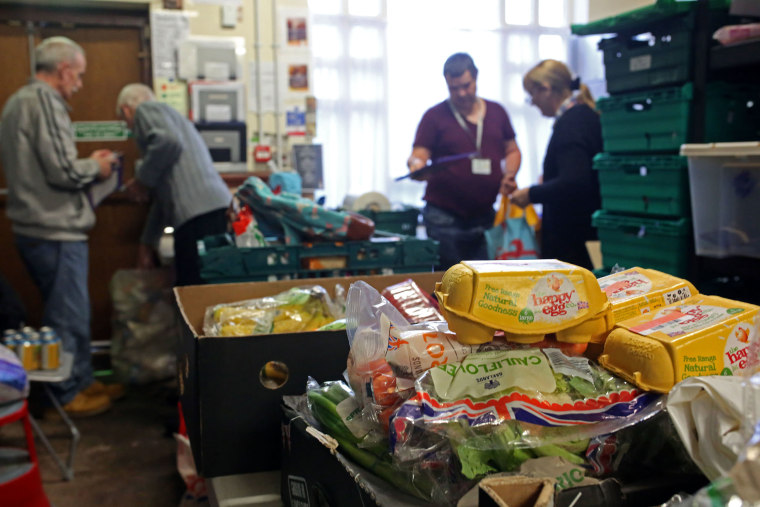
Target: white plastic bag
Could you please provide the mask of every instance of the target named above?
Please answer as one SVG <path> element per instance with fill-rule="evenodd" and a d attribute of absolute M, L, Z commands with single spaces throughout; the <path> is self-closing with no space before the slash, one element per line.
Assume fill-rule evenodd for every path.
<path fill-rule="evenodd" d="M 180 320 L 173 299 L 168 271 L 162 269 L 148 270 L 118 270 L 111 279 L 110 289 L 114 312 L 112 325 L 111 358 L 114 371 L 117 377 L 124 382 L 134 384 L 143 384 L 172 378 L 176 371 L 176 350 L 180 334 Z"/>

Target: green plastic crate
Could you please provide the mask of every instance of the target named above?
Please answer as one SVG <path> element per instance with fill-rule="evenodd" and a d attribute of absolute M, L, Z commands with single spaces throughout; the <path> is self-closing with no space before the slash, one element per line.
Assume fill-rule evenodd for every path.
<path fill-rule="evenodd" d="M 616 155 L 608 153 L 600 153 L 594 158 L 593 168 L 598 171 L 602 206 L 606 211 L 634 214 L 644 214 L 686 217 L 691 215 L 688 164 L 688 158 L 676 155 L 656 155 L 652 156 L 632 155 Z"/>
<path fill-rule="evenodd" d="M 403 253 L 400 265 L 404 267 L 427 265 L 437 265 L 439 260 L 439 243 L 431 239 L 421 239 L 413 237 L 409 237 L 404 240 L 403 245 Z"/>
<path fill-rule="evenodd" d="M 617 265 L 624 268 L 639 267 L 655 269 L 672 275 L 686 278 L 690 276 L 690 265 L 693 254 L 693 240 L 691 232 L 691 222 L 689 218 L 661 219 L 613 214 L 605 210 L 597 210 L 592 217 L 592 224 L 597 228 L 604 266 L 610 268 Z"/>
<path fill-rule="evenodd" d="M 274 245 L 252 248 L 237 248 L 229 235 L 211 236 L 198 243 L 202 279 L 208 283 L 217 283 L 339 276 L 368 275 L 431 271 L 438 262 L 438 243 L 433 240 L 381 233 L 367 241 L 325 242 L 306 243 L 301 245 Z M 339 258 L 340 267 L 312 268 L 320 258 L 325 258 L 325 266 L 329 266 L 327 258 Z"/>
<path fill-rule="evenodd" d="M 695 11 L 699 0 L 686 1 L 682 0 L 658 0 L 655 4 L 625 12 L 621 14 L 601 19 L 585 24 L 571 24 L 571 33 L 575 35 L 587 35 L 644 31 L 648 31 L 647 27 L 655 23 L 666 21 L 674 17 Z M 708 5 L 711 10 L 728 10 L 731 0 L 709 0 Z"/>
<path fill-rule="evenodd" d="M 691 141 L 691 108 L 694 91 L 692 82 L 681 86 L 642 91 L 601 98 L 596 102 L 601 114 L 602 133 L 605 151 L 615 153 L 648 152 L 677 152 L 681 145 Z M 705 102 L 705 142 L 720 142 L 754 140 L 758 138 L 760 126 L 760 86 L 713 82 L 707 84 Z"/>
<path fill-rule="evenodd" d="M 410 207 L 406 209 L 395 211 L 385 211 L 363 210 L 359 211 L 359 213 L 371 219 L 375 222 L 375 230 L 384 231 L 411 236 L 415 236 L 418 223 L 419 209 Z"/>
<path fill-rule="evenodd" d="M 607 93 L 614 94 L 650 88 L 682 84 L 693 79 L 695 37 L 700 36 L 695 31 L 696 12 L 692 11 L 687 14 L 672 17 L 657 23 L 647 23 L 641 26 L 639 30 L 625 32 L 611 38 L 605 38 L 598 43 L 598 47 L 603 53 Z M 729 16 L 726 10 L 710 10 L 707 32 L 712 33 L 722 26 L 738 23 L 737 18 Z M 712 41 L 712 45 L 718 45 L 717 41 Z"/>
<path fill-rule="evenodd" d="M 602 51 L 605 69 L 606 86 L 608 93 L 613 94 L 640 89 L 685 83 L 690 80 L 692 75 L 692 53 L 693 44 L 692 37 L 693 29 L 685 24 L 683 17 L 672 26 L 652 28 L 650 38 L 646 39 L 630 36 L 619 36 L 599 41 L 598 48 Z"/>
<path fill-rule="evenodd" d="M 258 248 L 237 248 L 231 236 L 226 235 L 211 236 L 204 238 L 198 245 L 201 268 L 200 275 L 205 280 L 246 281 L 251 275 L 262 274 L 285 274 L 293 272 L 299 269 L 299 246 L 276 245 Z"/>
<path fill-rule="evenodd" d="M 234 278 L 245 277 L 247 274 L 241 251 L 234 244 L 232 238 L 228 235 L 220 235 L 207 237 L 197 243 L 198 252 L 201 260 L 201 269 L 200 274 L 203 279 L 212 278 Z"/>

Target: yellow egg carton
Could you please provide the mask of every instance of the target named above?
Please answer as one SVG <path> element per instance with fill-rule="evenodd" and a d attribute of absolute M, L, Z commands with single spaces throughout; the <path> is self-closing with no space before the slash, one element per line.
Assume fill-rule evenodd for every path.
<path fill-rule="evenodd" d="M 698 291 L 691 282 L 656 270 L 634 267 L 598 279 L 599 286 L 606 295 L 611 305 L 614 321 L 619 322 L 653 311 L 668 304 L 674 303 L 698 294 Z M 592 338 L 586 351 L 585 356 L 595 359 L 601 354 L 606 335 L 602 334 Z"/>
<path fill-rule="evenodd" d="M 606 295 L 611 305 L 615 322 L 620 322 L 654 310 L 663 306 L 675 303 L 698 294 L 698 291 L 691 282 L 656 270 L 634 267 L 597 279 L 601 289 Z"/>
<path fill-rule="evenodd" d="M 606 334 L 614 325 L 610 304 L 592 273 L 586 269 L 557 260 L 496 260 L 492 261 L 464 261 L 448 269 L 435 289 L 442 313 L 460 342 L 471 344 L 485 343 L 491 340 L 496 330 L 503 330 L 507 340 L 520 343 L 534 343 L 543 340 L 546 334 L 555 333 L 558 341 L 585 344 L 594 336 Z"/>
<path fill-rule="evenodd" d="M 601 365 L 643 389 L 666 393 L 678 382 L 691 376 L 724 375 L 737 375 L 757 366 L 758 342 L 760 330 L 760 307 L 715 296 L 697 295 L 674 304 L 665 306 L 654 312 L 649 313 L 618 323 L 607 338 L 599 361 Z"/>

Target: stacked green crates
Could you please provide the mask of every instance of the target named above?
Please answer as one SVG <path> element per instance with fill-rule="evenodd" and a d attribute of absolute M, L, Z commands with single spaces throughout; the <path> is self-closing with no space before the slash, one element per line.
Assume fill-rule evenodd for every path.
<path fill-rule="evenodd" d="M 687 159 L 678 155 L 681 144 L 698 141 L 738 141 L 758 138 L 758 112 L 760 103 L 760 88 L 711 81 L 707 83 L 704 97 L 695 97 L 694 75 L 695 59 L 708 56 L 695 54 L 697 38 L 709 36 L 696 31 L 698 2 L 659 0 L 654 5 L 585 25 L 573 25 L 572 30 L 575 35 L 614 34 L 598 43 L 604 54 L 605 74 L 609 96 L 596 101 L 601 117 L 604 151 L 594 158 L 594 169 L 598 171 L 602 206 L 593 216 L 592 223 L 598 230 L 605 272 L 616 265 L 625 268 L 636 266 L 655 269 L 682 277 L 689 277 L 693 248 Z M 728 22 L 728 1 L 710 0 L 709 33 Z M 696 99 L 705 100 L 704 139 L 695 139 L 692 115 Z"/>

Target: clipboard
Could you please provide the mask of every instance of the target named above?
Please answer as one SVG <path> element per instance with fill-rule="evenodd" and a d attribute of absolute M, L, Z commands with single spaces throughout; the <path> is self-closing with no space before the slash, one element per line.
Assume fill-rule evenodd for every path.
<path fill-rule="evenodd" d="M 123 158 L 121 154 L 117 154 L 117 162 L 112 163 L 112 171 L 109 177 L 104 180 L 94 182 L 87 188 L 86 193 L 90 206 L 94 209 L 106 198 L 113 193 L 121 189 L 123 184 Z"/>
<path fill-rule="evenodd" d="M 478 155 L 478 152 L 470 152 L 461 154 L 440 157 L 432 161 L 426 166 L 417 170 L 417 171 L 410 172 L 400 177 L 395 178 L 394 181 L 400 181 L 407 178 L 416 180 L 438 171 L 444 167 L 449 163 L 460 160 L 467 159 L 471 159 Z"/>

